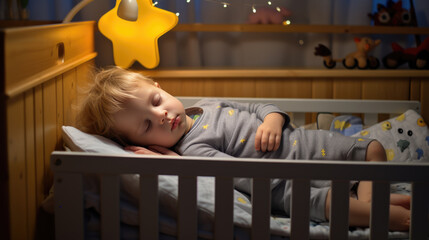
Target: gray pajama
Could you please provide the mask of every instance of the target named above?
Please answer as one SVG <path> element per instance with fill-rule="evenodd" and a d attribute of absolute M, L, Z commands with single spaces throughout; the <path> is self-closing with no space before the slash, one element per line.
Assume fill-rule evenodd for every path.
<path fill-rule="evenodd" d="M 274 105 L 260 104 L 244 104 L 221 100 L 206 99 L 199 102 L 193 107 L 187 109 L 187 114 L 192 115 L 196 114 L 200 115 L 190 130 L 178 143 L 174 148 L 180 155 L 192 156 L 254 158 L 285 159 L 336 160 L 365 160 L 366 148 L 371 140 L 367 139 L 346 137 L 339 134 L 327 131 L 294 129 L 289 124 L 289 117 Z M 262 123 L 265 116 L 273 112 L 281 113 L 286 118 L 280 148 L 276 151 L 267 152 L 255 151 L 254 141 L 257 128 Z M 330 182 L 324 181 L 311 181 L 310 218 L 315 221 L 325 221 L 325 207 L 326 195 L 330 187 Z M 273 179 L 271 184 L 272 194 L 272 210 L 284 212 L 289 216 L 290 210 L 290 197 L 291 185 L 290 181 L 283 179 Z M 235 188 L 251 195 L 251 184 L 249 179 L 235 179 Z"/>

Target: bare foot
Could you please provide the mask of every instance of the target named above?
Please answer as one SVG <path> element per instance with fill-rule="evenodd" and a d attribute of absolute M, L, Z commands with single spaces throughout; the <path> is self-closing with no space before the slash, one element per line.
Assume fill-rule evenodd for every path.
<path fill-rule="evenodd" d="M 390 197 L 390 204 L 393 205 L 400 206 L 405 208 L 409 210 L 410 208 L 411 197 L 409 195 L 397 194 L 391 194 Z"/>

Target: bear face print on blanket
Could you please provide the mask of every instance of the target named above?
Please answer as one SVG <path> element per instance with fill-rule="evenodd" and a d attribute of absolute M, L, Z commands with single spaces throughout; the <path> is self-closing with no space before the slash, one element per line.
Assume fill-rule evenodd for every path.
<path fill-rule="evenodd" d="M 409 162 L 414 161 L 422 161 L 429 162 L 429 131 L 427 126 L 422 117 L 418 113 L 413 110 L 409 110 L 399 116 L 387 120 L 374 125 L 355 134 L 352 136 L 359 137 L 363 137 L 376 139 L 383 145 L 386 150 L 387 159 L 390 161 Z"/>

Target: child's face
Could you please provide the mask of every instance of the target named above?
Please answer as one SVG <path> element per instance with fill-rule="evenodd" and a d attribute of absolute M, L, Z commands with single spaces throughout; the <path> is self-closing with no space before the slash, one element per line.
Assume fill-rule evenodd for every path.
<path fill-rule="evenodd" d="M 147 146 L 156 145 L 166 147 L 171 147 L 176 144 L 183 135 L 188 132 L 193 123 L 185 113 L 183 105 L 179 100 L 161 89 L 158 83 L 154 85 L 144 83 L 135 93 L 135 99 L 132 99 L 127 102 L 124 109 L 114 115 L 115 123 L 115 128 L 125 137 L 134 144 L 142 146 Z"/>

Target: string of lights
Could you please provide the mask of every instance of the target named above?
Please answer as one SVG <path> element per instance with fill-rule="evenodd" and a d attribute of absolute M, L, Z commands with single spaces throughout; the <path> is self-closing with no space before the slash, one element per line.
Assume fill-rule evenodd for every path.
<path fill-rule="evenodd" d="M 256 14 L 259 7 L 271 7 L 275 9 L 279 12 L 280 12 L 280 5 L 274 3 L 279 1 L 277 0 L 269 0 L 264 3 L 245 3 L 240 5 L 242 5 L 249 8 L 254 14 Z M 219 5 L 220 6 L 224 8 L 227 8 L 234 5 L 238 5 L 240 3 L 232 3 L 228 1 L 214 0 L 201 0 L 207 2 L 208 2 Z M 196 1 L 194 0 L 183 0 L 189 5 L 192 1 Z M 155 6 L 159 4 L 159 2 L 154 0 L 153 5 Z M 176 12 L 176 15 L 178 16 L 181 14 L 178 12 Z"/>

